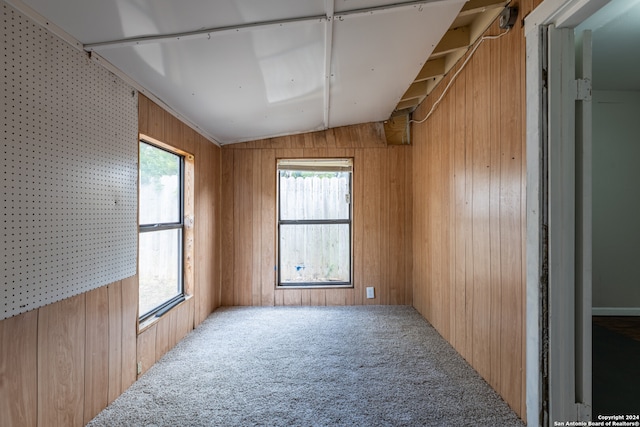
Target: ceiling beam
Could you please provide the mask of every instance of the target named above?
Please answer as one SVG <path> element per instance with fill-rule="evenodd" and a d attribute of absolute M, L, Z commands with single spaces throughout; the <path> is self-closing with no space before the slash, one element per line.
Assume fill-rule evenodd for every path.
<path fill-rule="evenodd" d="M 399 110 L 410 109 L 417 107 L 422 101 L 421 98 L 414 98 L 408 100 L 402 101 L 396 106 L 395 110 Z"/>
<path fill-rule="evenodd" d="M 428 86 L 426 81 L 421 82 L 416 82 L 411 84 L 403 96 L 402 95 L 401 102 L 409 99 L 426 97 L 427 93 Z"/>
<path fill-rule="evenodd" d="M 445 74 L 445 57 L 430 60 L 425 63 L 414 81 L 417 82 L 422 81 Z"/>
<path fill-rule="evenodd" d="M 92 51 L 111 48 L 141 45 L 152 43 L 171 42 L 197 39 L 210 38 L 215 35 L 230 33 L 237 33 L 272 27 L 280 27 L 288 25 L 308 23 L 309 22 L 322 22 L 327 20 L 326 15 L 317 15 L 306 17 L 289 19 L 266 21 L 230 26 L 211 28 L 188 32 L 136 37 L 117 40 L 86 44 L 84 46 L 84 51 Z"/>
<path fill-rule="evenodd" d="M 439 55 L 437 56 L 445 55 L 456 50 L 466 48 L 470 46 L 470 28 L 467 26 L 453 29 L 447 31 L 442 39 L 434 50 L 432 55 Z"/>
<path fill-rule="evenodd" d="M 280 27 L 288 25 L 311 22 L 324 22 L 335 17 L 326 15 L 328 14 L 287 19 L 266 21 L 221 27 L 210 28 L 187 32 L 135 37 L 116 40 L 85 44 L 83 47 L 85 51 L 92 51 L 118 47 L 133 46 L 151 43 L 170 42 L 206 38 L 210 38 L 215 35 L 219 34 L 249 31 L 273 27 Z M 348 10 L 335 15 L 336 19 L 342 20 L 349 17 L 369 15 L 403 8 L 416 7 L 419 12 L 424 7 L 428 7 L 433 4 L 452 1 L 450 0 L 421 0 L 419 1 L 412 1 L 400 2 L 388 5 L 371 8 Z M 333 3 L 331 3 L 331 14 L 333 14 Z"/>
<path fill-rule="evenodd" d="M 334 12 L 334 0 L 325 0 L 325 11 L 327 19 L 325 23 L 325 29 L 324 72 L 324 94 L 323 117 L 323 123 L 325 130 L 330 127 L 329 119 L 330 99 L 331 77 L 332 55 L 333 16 Z"/>
<path fill-rule="evenodd" d="M 341 20 L 345 18 L 353 16 L 370 15 L 394 10 L 402 8 L 418 7 L 417 11 L 422 11 L 424 6 L 428 7 L 434 4 L 446 2 L 452 3 L 457 1 L 455 0 L 415 0 L 411 1 L 401 1 L 396 3 L 366 8 L 356 9 L 339 12 L 335 15 L 337 19 Z M 466 0 L 457 0 L 458 4 L 463 2 Z"/>

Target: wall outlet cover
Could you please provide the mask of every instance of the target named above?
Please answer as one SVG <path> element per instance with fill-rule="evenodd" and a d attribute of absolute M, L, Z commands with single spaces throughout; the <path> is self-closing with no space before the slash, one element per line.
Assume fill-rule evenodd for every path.
<path fill-rule="evenodd" d="M 371 299 L 375 298 L 374 287 L 367 287 L 366 290 L 366 295 L 368 299 Z"/>

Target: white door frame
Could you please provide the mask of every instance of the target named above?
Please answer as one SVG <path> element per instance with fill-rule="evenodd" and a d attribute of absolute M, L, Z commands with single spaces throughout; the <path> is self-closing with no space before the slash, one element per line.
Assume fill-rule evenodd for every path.
<path fill-rule="evenodd" d="M 526 48 L 527 156 L 527 235 L 526 314 L 526 387 L 527 421 L 528 426 L 553 425 L 553 421 L 574 421 L 589 416 L 589 409 L 576 403 L 575 336 L 575 215 L 575 188 L 572 184 L 575 179 L 575 113 L 572 106 L 575 101 L 575 90 L 571 89 L 569 80 L 575 78 L 575 67 L 572 61 L 547 72 L 542 65 L 552 56 L 556 65 L 562 61 L 562 51 L 573 43 L 573 33 L 562 29 L 573 29 L 610 0 L 546 0 L 525 19 Z M 551 129 L 547 128 L 546 105 L 563 115 L 554 121 L 560 126 Z M 548 235 L 550 221 L 558 232 Z M 553 43 L 547 51 L 547 37 L 551 37 Z M 549 311 L 555 314 L 549 328 Z M 551 83 L 547 77 L 552 72 L 555 78 Z M 542 31 L 549 26 L 553 31 Z M 553 142 L 543 148 L 547 141 Z M 546 177 L 558 178 L 550 181 Z M 550 153 L 553 160 L 549 162 Z M 570 199 L 568 207 L 566 198 Z"/>

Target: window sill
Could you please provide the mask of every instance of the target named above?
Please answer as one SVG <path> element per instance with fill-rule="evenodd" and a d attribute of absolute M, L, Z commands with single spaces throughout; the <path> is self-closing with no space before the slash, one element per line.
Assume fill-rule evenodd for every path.
<path fill-rule="evenodd" d="M 138 328 L 138 335 L 142 334 L 145 331 L 150 328 L 161 320 L 164 316 L 180 307 L 185 304 L 187 304 L 189 300 L 194 297 L 191 295 L 185 295 L 184 300 L 177 304 L 173 306 L 159 317 L 153 316 L 139 323 Z"/>
<path fill-rule="evenodd" d="M 276 289 L 280 290 L 293 289 L 352 289 L 355 287 L 351 284 L 321 284 L 317 285 L 276 285 Z"/>

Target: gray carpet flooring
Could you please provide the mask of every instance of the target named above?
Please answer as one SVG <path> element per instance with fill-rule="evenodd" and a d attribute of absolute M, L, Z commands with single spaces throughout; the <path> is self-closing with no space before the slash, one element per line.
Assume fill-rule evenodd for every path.
<path fill-rule="evenodd" d="M 354 307 L 238 307 L 218 309 L 91 422 L 89 426 L 446 426 L 523 426 L 522 422 L 508 406 L 414 308 L 406 306 L 358 306 Z"/>

